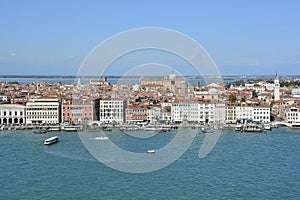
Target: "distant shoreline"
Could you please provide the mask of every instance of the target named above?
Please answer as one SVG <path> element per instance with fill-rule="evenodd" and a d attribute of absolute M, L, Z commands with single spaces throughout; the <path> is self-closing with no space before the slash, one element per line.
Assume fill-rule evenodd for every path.
<path fill-rule="evenodd" d="M 63 78 L 67 79 L 74 78 L 74 79 L 79 78 L 93 78 L 97 79 L 101 77 L 101 76 L 90 75 L 84 76 L 64 75 L 0 75 L 0 78 L 43 78 L 54 79 Z M 269 79 L 274 77 L 274 75 L 225 75 L 221 77 L 224 79 L 233 79 L 237 78 L 244 79 L 259 79 L 257 78 L 265 79 Z M 206 78 L 221 78 L 218 76 L 198 76 L 190 75 L 186 75 L 182 77 L 189 78 L 195 78 L 199 79 Z M 105 76 L 108 78 L 138 78 L 142 76 L 121 76 L 115 75 L 114 75 Z M 293 78 L 300 77 L 300 75 L 280 75 L 280 77 Z M 161 76 L 143 76 L 144 77 L 163 77 Z"/>

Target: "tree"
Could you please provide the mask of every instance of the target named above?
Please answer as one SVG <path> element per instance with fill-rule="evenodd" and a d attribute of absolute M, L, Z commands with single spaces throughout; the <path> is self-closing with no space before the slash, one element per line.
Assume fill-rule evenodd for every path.
<path fill-rule="evenodd" d="M 233 103 L 236 102 L 237 98 L 236 95 L 232 94 L 230 94 L 228 98 L 229 101 Z"/>
<path fill-rule="evenodd" d="M 246 98 L 244 97 L 242 97 L 241 100 L 241 102 L 246 102 Z"/>
<path fill-rule="evenodd" d="M 274 103 L 273 100 L 270 104 L 270 109 L 272 112 L 273 105 L 274 107 Z"/>

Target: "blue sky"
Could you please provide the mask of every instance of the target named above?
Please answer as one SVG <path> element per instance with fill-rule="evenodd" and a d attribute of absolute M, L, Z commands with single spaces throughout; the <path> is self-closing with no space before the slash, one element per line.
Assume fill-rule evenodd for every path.
<path fill-rule="evenodd" d="M 35 1 L 27 0 L 11 1 L 0 1 L 0 74 L 75 75 L 83 60 L 94 47 L 102 41 L 111 36 L 125 30 L 142 27 L 160 27 L 172 29 L 183 33 L 193 38 L 206 49 L 224 75 L 248 74 L 300 74 L 300 1 L 255 0 L 251 1 L 240 0 L 184 1 L 161 1 L 157 0 L 147 1 L 123 1 L 117 0 L 97 1 L 69 0 Z"/>

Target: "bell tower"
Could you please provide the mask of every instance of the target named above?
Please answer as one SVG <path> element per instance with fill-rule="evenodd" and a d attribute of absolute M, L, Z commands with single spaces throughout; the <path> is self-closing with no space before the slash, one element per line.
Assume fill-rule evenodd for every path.
<path fill-rule="evenodd" d="M 280 100 L 280 90 L 279 75 L 278 77 L 277 72 L 274 80 L 274 101 L 276 101 Z"/>

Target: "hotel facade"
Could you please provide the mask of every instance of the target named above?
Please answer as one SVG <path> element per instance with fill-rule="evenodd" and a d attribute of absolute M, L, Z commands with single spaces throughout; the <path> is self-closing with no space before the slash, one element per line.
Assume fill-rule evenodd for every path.
<path fill-rule="evenodd" d="M 100 100 L 99 115 L 99 121 L 103 123 L 124 123 L 126 118 L 125 115 L 125 110 L 127 106 L 127 100 L 116 100 L 110 99 L 112 100 Z"/>
<path fill-rule="evenodd" d="M 29 124 L 57 124 L 61 122 L 60 108 L 61 108 L 60 104 L 60 100 L 57 98 L 47 98 L 43 97 L 43 98 L 30 99 L 26 104 L 26 123 Z"/>

